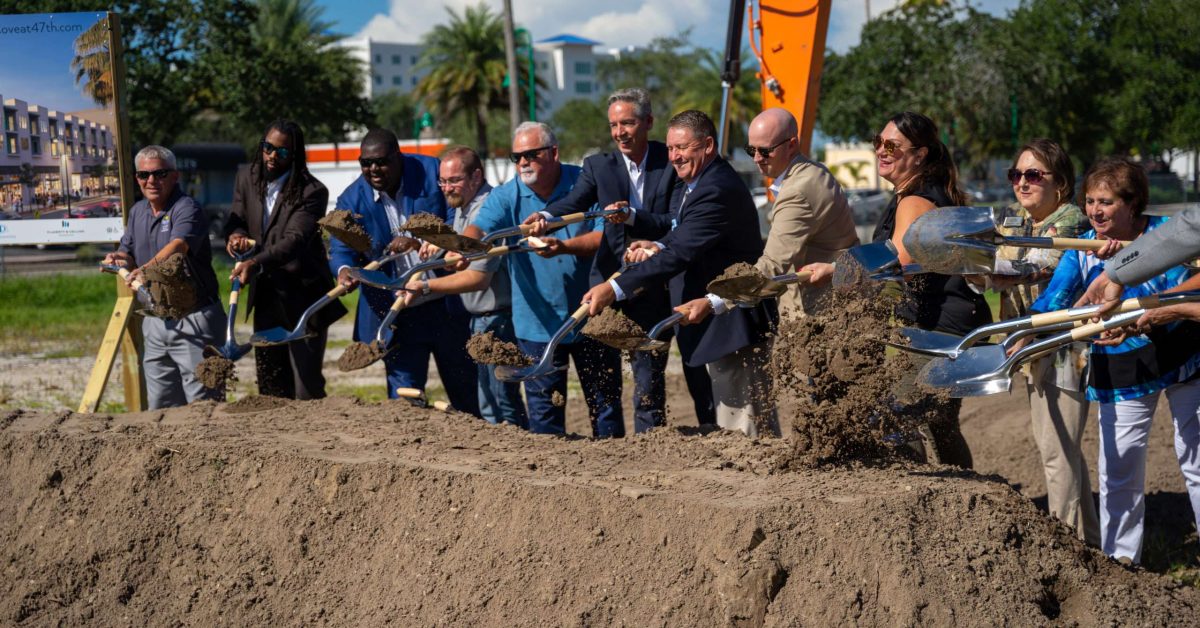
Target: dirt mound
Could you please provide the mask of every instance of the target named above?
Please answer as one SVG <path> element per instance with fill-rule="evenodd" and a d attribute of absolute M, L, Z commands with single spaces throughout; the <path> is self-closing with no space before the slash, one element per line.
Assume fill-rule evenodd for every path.
<path fill-rule="evenodd" d="M 179 319 L 192 312 L 196 303 L 195 285 L 183 254 L 175 253 L 162 262 L 145 266 L 144 273 L 147 288 L 151 295 L 154 315 L 162 318 Z"/>
<path fill-rule="evenodd" d="M 286 407 L 290 404 L 290 400 L 282 398 L 264 395 L 250 395 L 224 405 L 224 412 L 230 415 L 252 413 Z"/>
<path fill-rule="evenodd" d="M 365 231 L 362 226 L 355 221 L 354 216 L 349 210 L 333 210 L 320 219 L 318 223 L 329 235 L 336 238 L 351 248 L 361 253 L 370 253 L 372 246 L 371 238 Z"/>
<path fill-rule="evenodd" d="M 632 350 L 641 345 L 646 338 L 646 331 L 635 322 L 622 313 L 613 308 L 607 308 L 598 315 L 589 318 L 582 329 L 582 333 L 607 345 L 623 350 Z"/>
<path fill-rule="evenodd" d="M 225 390 L 228 384 L 236 379 L 235 363 L 220 355 L 212 355 L 203 359 L 195 368 L 195 377 L 206 387 L 213 390 Z"/>
<path fill-rule="evenodd" d="M 448 225 L 440 218 L 435 215 L 425 212 L 420 212 L 408 217 L 404 227 L 409 233 L 416 237 L 423 237 L 427 235 L 451 235 L 456 233 L 452 227 Z"/>
<path fill-rule="evenodd" d="M 366 367 L 383 357 L 386 353 L 375 341 L 368 343 L 356 342 L 349 345 L 339 358 L 337 364 L 339 370 L 343 372 L 358 370 Z"/>
<path fill-rule="evenodd" d="M 371 405 L 333 397 L 233 416 L 230 405 L 204 403 L 167 411 L 117 416 L 18 412 L 0 420 L 0 556 L 8 575 L 0 584 L 0 623 L 40 625 L 186 624 L 191 625 L 709 625 L 1197 625 L 1200 591 L 1118 565 L 1083 545 L 1002 482 L 938 468 L 899 465 L 795 469 L 785 441 L 754 441 L 736 434 L 665 428 L 620 441 L 552 438 L 398 403 Z"/>
<path fill-rule="evenodd" d="M 466 344 L 467 353 L 476 363 L 511 366 L 526 366 L 534 363 L 533 359 L 522 352 L 517 346 L 512 343 L 501 340 L 490 331 L 472 336 Z"/>

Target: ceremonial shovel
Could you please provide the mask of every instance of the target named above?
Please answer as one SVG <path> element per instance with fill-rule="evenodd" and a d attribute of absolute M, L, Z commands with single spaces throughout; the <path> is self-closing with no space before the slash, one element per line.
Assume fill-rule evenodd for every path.
<path fill-rule="evenodd" d="M 947 274 L 995 274 L 997 248 L 1003 245 L 1044 249 L 1097 251 L 1105 246 L 1106 240 L 1042 237 L 1004 236 L 997 231 L 994 208 L 968 207 L 943 207 L 930 210 L 917 218 L 904 233 L 903 242 L 908 254 L 928 272 Z"/>
<path fill-rule="evenodd" d="M 258 346 L 271 346 L 285 344 L 306 338 L 309 334 L 306 328 L 307 322 L 315 313 L 335 300 L 350 291 L 349 287 L 338 284 L 305 310 L 294 329 L 289 331 L 281 327 L 277 327 L 254 334 L 251 338 L 251 344 Z M 400 254 L 389 254 L 369 263 L 365 268 L 369 270 L 374 270 L 397 258 Z"/>
<path fill-rule="evenodd" d="M 144 309 L 152 311 L 154 306 L 152 297 L 144 284 L 139 279 L 131 285 L 135 293 L 137 299 Z M 120 276 L 122 280 L 127 280 L 131 272 L 122 266 L 106 264 L 101 264 L 100 268 L 102 271 L 116 274 Z"/>
<path fill-rule="evenodd" d="M 354 268 L 348 271 L 350 276 L 357 281 L 373 287 L 388 290 L 402 290 L 416 273 L 452 267 L 457 264 L 460 260 L 433 259 L 413 266 L 404 274 L 397 279 L 393 279 L 385 273 L 377 270 L 361 269 Z M 470 262 L 512 253 L 536 251 L 540 248 L 527 241 L 523 241 L 515 245 L 505 245 L 493 247 L 482 252 L 464 255 L 461 259 Z"/>
<path fill-rule="evenodd" d="M 239 294 L 242 287 L 242 283 L 239 277 L 233 277 L 231 284 L 227 321 L 226 340 L 224 345 L 219 348 L 207 344 L 203 350 L 204 357 L 220 356 L 231 361 L 236 361 L 249 352 L 252 347 L 251 343 L 237 344 L 235 337 L 235 324 Z M 252 239 L 247 239 L 248 246 L 245 251 L 233 255 L 234 260 L 241 262 L 254 252 L 256 242 Z"/>

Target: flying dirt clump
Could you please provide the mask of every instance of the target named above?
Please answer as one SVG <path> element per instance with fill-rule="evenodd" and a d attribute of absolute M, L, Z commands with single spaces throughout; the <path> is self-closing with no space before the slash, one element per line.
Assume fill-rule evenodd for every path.
<path fill-rule="evenodd" d="M 794 442 L 799 463 L 811 465 L 861 458 L 899 457 L 907 456 L 906 442 L 914 439 L 917 427 L 931 419 L 929 404 L 896 400 L 894 391 L 911 364 L 905 355 L 886 356 L 883 340 L 891 332 L 889 322 L 893 303 L 885 299 L 870 299 L 844 293 L 835 293 L 828 308 L 818 315 L 783 322 L 778 331 L 772 366 L 780 411 L 793 413 Z"/>
<path fill-rule="evenodd" d="M 759 297 L 762 291 L 768 284 L 769 278 L 765 276 L 754 266 L 745 262 L 739 262 L 730 266 L 720 275 L 709 282 L 707 289 L 721 298 L 737 300 L 747 300 Z"/>
<path fill-rule="evenodd" d="M 522 352 L 516 345 L 496 338 L 491 331 L 480 334 L 476 334 L 469 339 L 466 345 L 466 349 L 470 357 L 477 363 L 508 366 L 525 366 L 533 364 L 533 360 Z"/>
<path fill-rule="evenodd" d="M 454 230 L 441 219 L 435 215 L 425 212 L 421 212 L 410 216 L 404 226 L 407 231 L 414 236 L 419 237 L 423 237 L 427 235 L 446 235 L 455 234 Z"/>
<path fill-rule="evenodd" d="M 147 265 L 144 269 L 144 277 L 154 305 L 153 314 L 162 318 L 179 319 L 192 312 L 196 303 L 195 285 L 183 254 L 175 253 L 162 262 Z"/>
<path fill-rule="evenodd" d="M 236 380 L 235 363 L 221 355 L 213 355 L 203 359 L 195 368 L 195 377 L 207 388 L 214 390 L 222 391 L 226 389 L 228 383 Z"/>
<path fill-rule="evenodd" d="M 633 350 L 647 338 L 646 332 L 635 322 L 622 313 L 612 308 L 606 308 L 599 315 L 589 318 L 582 330 L 583 334 L 607 345 L 624 350 Z"/>
<path fill-rule="evenodd" d="M 383 357 L 387 353 L 377 342 L 373 341 L 369 343 L 356 342 L 348 346 L 337 362 L 339 371 L 346 372 L 362 369 Z"/>
<path fill-rule="evenodd" d="M 319 220 L 318 224 L 331 236 L 336 238 L 351 248 L 361 253 L 369 253 L 372 248 L 372 242 L 370 237 L 361 226 L 354 219 L 354 215 L 348 210 L 334 210 Z"/>

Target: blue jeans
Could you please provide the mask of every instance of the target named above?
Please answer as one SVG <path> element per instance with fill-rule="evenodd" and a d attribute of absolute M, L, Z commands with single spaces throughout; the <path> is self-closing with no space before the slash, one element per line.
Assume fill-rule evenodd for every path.
<path fill-rule="evenodd" d="M 399 345 L 384 357 L 389 398 L 396 398 L 396 389 L 402 387 L 424 390 L 428 376 L 429 360 L 432 354 L 451 405 L 457 410 L 479 416 L 479 405 L 475 365 L 466 354 L 464 347 L 470 335 L 469 316 L 460 308 L 449 308 L 436 300 L 402 312 L 397 319 L 392 346 Z"/>
<path fill-rule="evenodd" d="M 666 394 L 665 371 L 669 354 L 668 351 L 632 351 L 631 366 L 634 379 L 634 391 L 633 400 L 635 433 L 642 433 L 656 427 L 660 427 L 666 425 Z"/>
<path fill-rule="evenodd" d="M 569 358 L 573 359 L 588 407 L 593 433 L 596 438 L 624 437 L 625 431 L 621 400 L 621 367 L 619 351 L 581 335 L 574 343 L 557 345 L 553 355 L 553 364 L 564 369 L 524 382 L 529 414 L 529 428 L 532 433 L 565 434 L 565 406 L 555 406 L 552 402 L 553 393 L 557 392 L 565 403 L 567 388 L 567 374 L 565 369 Z M 525 354 L 536 357 L 542 354 L 549 343 L 518 339 L 519 346 Z"/>
<path fill-rule="evenodd" d="M 515 382 L 502 382 L 496 379 L 494 373 L 495 365 L 477 364 L 478 394 L 480 413 L 483 419 L 493 424 L 507 422 L 528 430 L 529 423 L 520 384 Z M 472 336 L 491 331 L 499 340 L 515 343 L 516 339 L 510 312 L 471 317 Z"/>

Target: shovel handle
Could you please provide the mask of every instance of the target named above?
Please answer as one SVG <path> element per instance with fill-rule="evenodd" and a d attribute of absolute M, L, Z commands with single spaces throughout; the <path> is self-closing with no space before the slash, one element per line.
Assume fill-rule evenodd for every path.
<path fill-rule="evenodd" d="M 1177 293 L 1163 293 L 1127 299 L 1123 300 L 1113 314 L 1121 314 L 1140 309 L 1153 309 L 1164 305 L 1200 301 L 1200 291 L 1189 291 Z M 1035 328 L 1059 323 L 1086 319 L 1095 315 L 1099 308 L 1095 306 L 1074 308 L 1034 315 L 1030 316 L 1030 325 Z"/>
<path fill-rule="evenodd" d="M 398 397 L 403 398 L 416 399 L 420 399 L 424 398 L 424 392 L 418 388 L 400 387 L 395 390 Z"/>
<path fill-rule="evenodd" d="M 587 214 L 583 212 L 564 215 L 555 220 L 547 222 L 547 227 L 556 227 L 565 226 L 581 222 L 587 218 Z M 533 225 L 523 225 L 519 226 L 520 232 L 523 236 L 529 236 L 533 228 Z"/>
<path fill-rule="evenodd" d="M 122 267 L 117 270 L 117 274 L 119 275 L 122 280 L 128 281 L 128 278 L 131 273 L 130 271 Z M 131 285 L 132 290 L 136 292 L 142 288 L 145 284 L 140 280 L 135 280 Z"/>
<path fill-rule="evenodd" d="M 1050 238 L 1051 248 L 1059 250 L 1070 250 L 1099 251 L 1106 245 L 1107 240 L 1071 238 L 1056 238 Z M 1129 241 L 1121 241 L 1121 245 L 1129 245 Z"/>
<path fill-rule="evenodd" d="M 1070 335 L 1073 340 L 1084 340 L 1092 336 L 1107 330 L 1125 326 L 1134 323 L 1144 313 L 1144 309 L 1136 309 L 1103 321 L 1087 324 L 1076 328 L 1071 331 Z"/>
<path fill-rule="evenodd" d="M 569 316 L 577 323 L 581 321 L 587 317 L 589 310 L 590 306 L 590 302 L 582 305 L 575 311 Z"/>
<path fill-rule="evenodd" d="M 396 298 L 390 308 L 391 312 L 398 312 L 407 307 L 409 299 L 414 297 L 410 293 L 406 292 Z M 416 274 L 413 278 L 419 280 L 424 278 L 425 272 L 423 271 Z"/>

